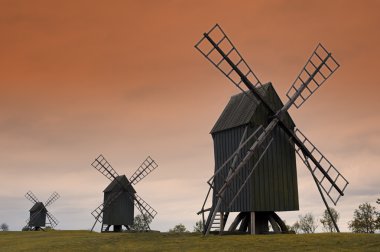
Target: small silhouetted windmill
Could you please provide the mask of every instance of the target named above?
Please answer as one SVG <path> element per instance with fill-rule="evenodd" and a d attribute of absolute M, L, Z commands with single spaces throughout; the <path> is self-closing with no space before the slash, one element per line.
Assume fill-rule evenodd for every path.
<path fill-rule="evenodd" d="M 101 154 L 91 165 L 112 182 L 104 189 L 104 199 L 102 204 L 91 213 L 95 217 L 95 222 L 91 230 L 93 230 L 97 222 L 102 223 L 101 231 L 104 232 L 108 231 L 113 224 L 113 231 L 118 232 L 122 231 L 122 227 L 123 225 L 129 230 L 133 224 L 134 218 L 134 205 L 139 210 L 146 224 L 146 228 L 150 229 L 147 217 L 152 219 L 156 216 L 157 212 L 137 194 L 132 185 L 135 185 L 151 172 L 159 166 L 149 155 L 130 178 L 129 181 L 125 175 L 118 175 L 117 173 Z"/>
<path fill-rule="evenodd" d="M 53 192 L 52 194 L 45 203 L 45 204 L 39 201 L 35 195 L 30 191 L 28 191 L 24 196 L 34 204 L 30 210 L 29 209 L 30 215 L 26 222 L 30 230 L 43 230 L 43 228 L 41 227 L 49 226 L 53 228 L 58 225 L 58 221 L 47 209 L 48 205 L 49 206 L 58 199 L 60 198 L 60 196 L 57 192 Z M 48 220 L 48 222 L 46 222 L 46 217 Z"/>
<path fill-rule="evenodd" d="M 318 44 L 316 48 L 287 93 L 288 101 L 283 105 L 271 85 L 263 85 L 248 65 L 219 25 L 215 25 L 195 46 L 206 58 L 244 93 L 238 97 L 234 97 L 221 116 L 224 130 L 227 122 L 231 127 L 224 131 L 224 136 L 214 136 L 215 155 L 219 165 L 215 167 L 214 175 L 207 181 L 210 186 L 205 202 L 199 214 L 209 211 L 207 221 L 203 216 L 204 234 L 209 234 L 216 220 L 220 221 L 220 232 L 223 231 L 229 212 L 241 212 L 228 231 L 234 231 L 241 220 L 239 231 L 249 231 L 253 233 L 266 232 L 269 220 L 275 230 L 286 232 L 286 226 L 274 212 L 294 210 L 298 209 L 298 196 L 296 172 L 291 165 L 277 162 L 279 160 L 288 160 L 296 165 L 288 151 L 289 144 L 294 147 L 293 156 L 297 153 L 307 167 L 310 172 L 328 211 L 330 210 L 324 195 L 328 196 L 335 206 L 349 183 L 341 174 L 311 142 L 300 130 L 295 128 L 287 112 L 292 105 L 298 108 L 339 68 L 339 64 L 322 45 Z M 213 193 L 212 207 L 206 209 L 205 204 L 212 189 Z M 235 149 L 227 155 L 228 146 L 232 141 Z M 277 141 L 280 136 L 276 149 L 271 147 L 272 143 Z M 293 172 L 289 174 L 281 167 L 288 167 Z M 286 188 L 285 184 L 295 185 L 295 188 Z M 289 199 L 294 199 L 291 207 L 288 206 Z M 259 118 L 252 118 L 255 112 Z M 242 121 L 247 125 L 240 127 Z M 339 232 L 338 227 L 334 221 L 335 228 Z M 242 114 L 232 113 L 239 110 Z M 249 111 L 253 107 L 258 111 Z M 283 184 L 270 183 L 280 181 Z M 272 197 L 265 197 L 268 193 Z M 231 117 L 222 119 L 227 115 Z M 237 134 L 236 129 L 241 130 Z M 288 138 L 289 142 L 283 140 Z M 283 156 L 288 154 L 289 158 Z"/>

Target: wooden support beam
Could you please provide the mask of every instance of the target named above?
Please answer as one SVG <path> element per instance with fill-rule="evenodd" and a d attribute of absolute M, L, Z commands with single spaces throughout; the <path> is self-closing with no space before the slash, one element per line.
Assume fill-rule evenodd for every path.
<path fill-rule="evenodd" d="M 256 234 L 256 230 L 255 226 L 256 222 L 255 216 L 255 212 L 251 212 L 250 215 L 250 234 Z"/>

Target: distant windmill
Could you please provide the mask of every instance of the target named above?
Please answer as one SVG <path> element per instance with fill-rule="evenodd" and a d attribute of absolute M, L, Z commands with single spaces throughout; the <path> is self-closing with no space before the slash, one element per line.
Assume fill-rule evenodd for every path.
<path fill-rule="evenodd" d="M 156 216 L 157 212 L 137 194 L 132 185 L 135 185 L 151 172 L 159 166 L 154 161 L 149 155 L 146 159 L 129 179 L 129 181 L 125 175 L 118 175 L 117 173 L 101 154 L 91 165 L 112 182 L 104 189 L 104 199 L 102 204 L 91 213 L 95 217 L 95 222 L 91 230 L 93 230 L 97 222 L 102 223 L 101 232 L 107 232 L 113 224 L 113 231 L 121 233 L 123 224 L 129 231 L 134 220 L 134 205 L 142 215 L 146 224 L 147 229 L 150 229 L 149 224 L 146 218 L 150 218 L 152 219 Z"/>
<path fill-rule="evenodd" d="M 286 225 L 274 211 L 285 211 L 298 210 L 298 190 L 295 157 L 295 151 L 307 167 L 310 172 L 328 211 L 329 209 L 325 196 L 326 194 L 335 206 L 349 183 L 340 173 L 294 124 L 287 111 L 293 105 L 298 108 L 339 68 L 339 64 L 323 46 L 319 44 L 296 79 L 287 93 L 288 100 L 284 106 L 271 84 L 263 85 L 256 76 L 219 25 L 215 25 L 195 46 L 206 58 L 244 93 L 233 96 L 211 132 L 214 140 L 215 166 L 214 175 L 207 181 L 210 187 L 201 210 L 198 214 L 203 214 L 204 234 L 209 234 L 213 229 L 223 233 L 230 211 L 239 213 L 228 230 L 232 232 L 268 233 L 268 221 L 276 233 L 287 232 Z M 212 207 L 204 208 L 212 189 Z M 205 221 L 204 213 L 209 211 L 209 215 Z M 334 221 L 335 228 L 339 232 L 338 227 Z"/>
<path fill-rule="evenodd" d="M 53 192 L 52 194 L 44 204 L 38 200 L 36 196 L 30 191 L 28 191 L 24 196 L 34 204 L 33 207 L 29 210 L 30 214 L 30 218 L 26 221 L 28 226 L 30 230 L 43 230 L 43 227 L 48 226 L 52 227 L 53 228 L 58 225 L 58 221 L 47 209 L 48 205 L 49 206 L 58 199 L 60 198 L 60 196 L 57 192 Z M 48 222 L 46 222 L 46 217 L 48 220 Z"/>

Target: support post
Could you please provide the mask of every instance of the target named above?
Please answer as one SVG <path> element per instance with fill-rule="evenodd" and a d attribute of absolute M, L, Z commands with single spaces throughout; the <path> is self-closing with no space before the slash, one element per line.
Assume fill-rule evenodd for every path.
<path fill-rule="evenodd" d="M 256 224 L 255 216 L 255 212 L 251 212 L 250 215 L 250 233 L 252 234 L 256 234 L 255 224 Z"/>
<path fill-rule="evenodd" d="M 219 233 L 222 234 L 224 227 L 224 212 L 221 211 L 220 214 L 220 226 Z"/>

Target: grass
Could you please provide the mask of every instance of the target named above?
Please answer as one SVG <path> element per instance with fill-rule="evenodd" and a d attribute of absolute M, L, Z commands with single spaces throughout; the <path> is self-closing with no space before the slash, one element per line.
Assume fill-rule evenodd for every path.
<path fill-rule="evenodd" d="M 88 231 L 63 231 L 31 232 L 0 232 L 0 251 L 112 251 L 116 250 L 121 251 L 380 251 L 380 234 L 353 234 L 349 233 L 331 234 L 327 233 L 319 234 L 289 235 L 258 235 L 254 236 L 248 235 L 221 236 L 215 235 L 204 237 L 198 234 L 187 233 L 183 234 L 167 233 L 92 233 Z"/>

